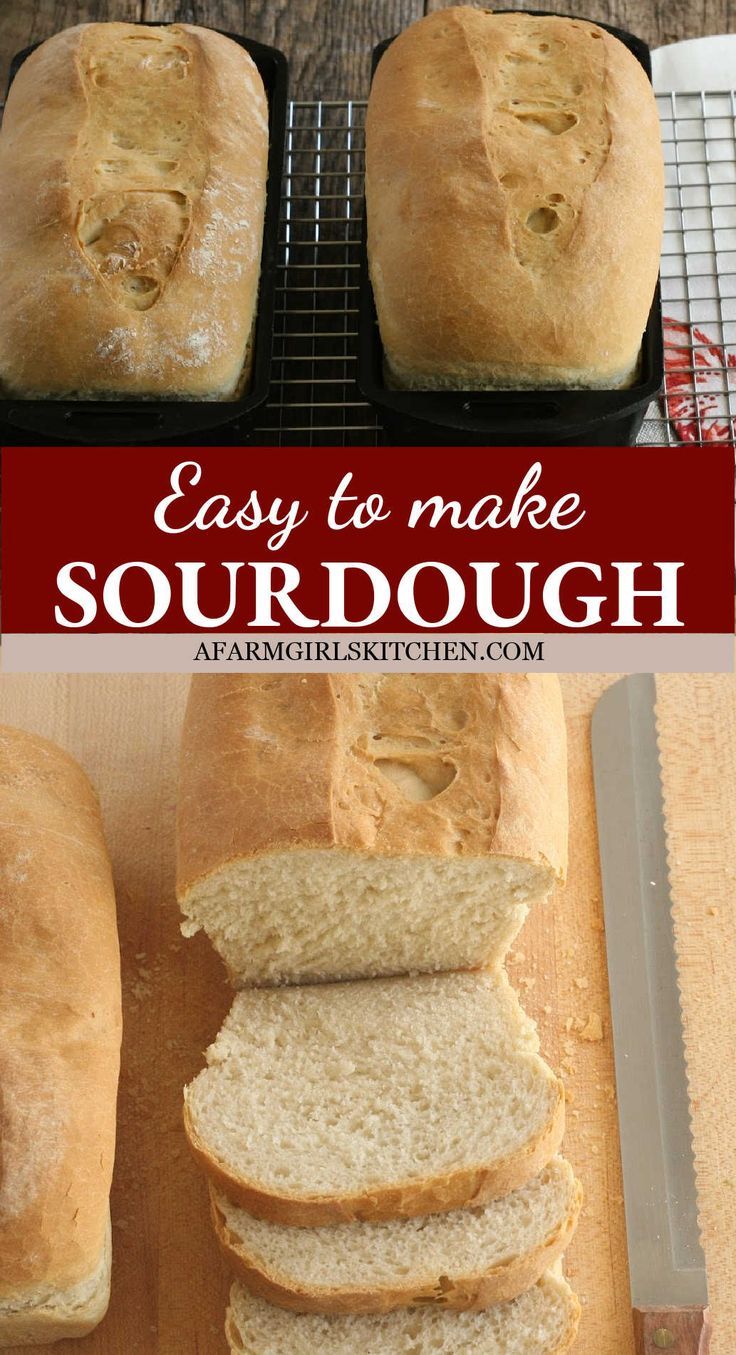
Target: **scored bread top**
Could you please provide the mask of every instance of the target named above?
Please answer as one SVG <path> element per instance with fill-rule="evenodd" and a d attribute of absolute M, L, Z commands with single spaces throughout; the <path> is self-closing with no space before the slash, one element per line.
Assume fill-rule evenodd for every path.
<path fill-rule="evenodd" d="M 558 678 L 545 675 L 398 675 L 364 676 L 278 675 L 259 677 L 217 674 L 193 677 L 183 732 L 178 820 L 178 890 L 180 897 L 202 879 L 234 860 L 285 850 L 331 847 L 383 857 L 519 857 L 549 872 L 549 887 L 565 873 L 567 828 L 566 737 Z"/>
<path fill-rule="evenodd" d="M 663 164 L 656 102 L 646 74 L 634 55 L 615 36 L 584 20 L 458 6 L 439 10 L 411 25 L 392 43 L 379 62 L 372 85 L 366 123 L 366 192 L 371 276 L 390 379 L 399 386 L 620 386 L 632 380 L 658 274 L 663 218 Z"/>
<path fill-rule="evenodd" d="M 268 154 L 268 107 L 261 77 L 246 50 L 214 31 L 185 24 L 157 27 L 113 22 L 78 25 L 47 40 L 23 63 L 10 89 L 0 139 L 0 181 L 4 208 L 0 224 L 0 382 L 14 395 L 146 395 L 221 398 L 234 395 L 244 376 L 258 290 Z"/>
<path fill-rule="evenodd" d="M 4 727 L 0 729 L 0 1200 L 0 1305 L 38 1302 L 92 1279 L 103 1264 L 108 1224 L 108 1200 L 114 1155 L 116 1098 L 121 1030 L 120 975 L 114 892 L 97 799 L 82 769 L 62 749 L 32 734 Z"/>

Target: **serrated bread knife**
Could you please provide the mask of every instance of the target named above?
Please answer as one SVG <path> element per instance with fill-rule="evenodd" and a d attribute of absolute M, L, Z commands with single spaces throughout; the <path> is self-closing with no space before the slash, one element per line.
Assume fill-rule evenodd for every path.
<path fill-rule="evenodd" d="M 599 700 L 592 720 L 592 747 L 602 878 L 632 1300 L 637 1355 L 654 1355 L 665 1349 L 673 1355 L 708 1355 L 711 1329 L 704 1258 L 699 1237 L 696 1184 L 667 854 L 655 710 L 656 686 L 652 674 L 634 675 L 613 684 Z"/>

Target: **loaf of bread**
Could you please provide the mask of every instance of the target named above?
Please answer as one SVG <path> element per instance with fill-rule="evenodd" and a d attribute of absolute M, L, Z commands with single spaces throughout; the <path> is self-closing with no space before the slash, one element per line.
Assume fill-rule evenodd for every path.
<path fill-rule="evenodd" d="M 370 271 L 390 385 L 408 388 L 498 388 L 623 387 L 637 376 L 641 343 L 657 280 L 663 220 L 663 165 L 656 103 L 647 76 L 637 59 L 618 39 L 591 23 L 572 18 L 492 11 L 462 6 L 438 10 L 409 27 L 388 48 L 376 69 L 366 119 L 366 190 Z"/>
<path fill-rule="evenodd" d="M 267 99 L 259 73 L 248 54 L 235 42 L 213 31 L 184 24 L 156 27 L 122 23 L 92 23 L 65 30 L 45 42 L 24 62 L 10 89 L 0 140 L 0 382 L 6 394 L 21 397 L 133 397 L 231 399 L 247 381 L 259 279 L 269 135 Z"/>
<path fill-rule="evenodd" d="M 397 675 L 334 677 L 296 674 L 259 677 L 216 675 L 193 678 L 183 734 L 179 810 L 178 891 L 186 935 L 204 929 L 225 961 L 237 985 L 297 982 L 479 967 L 502 957 L 522 924 L 530 903 L 547 895 L 565 872 L 567 823 L 565 728 L 558 680 L 553 676 Z"/>
<path fill-rule="evenodd" d="M 251 1296 L 240 1284 L 233 1285 L 226 1321 L 226 1331 L 231 1355 L 344 1355 L 490 1355 L 563 1355 L 574 1342 L 580 1318 L 580 1305 L 567 1284 L 558 1274 L 550 1273 L 521 1297 L 481 1313 L 447 1312 L 436 1306 L 394 1312 L 381 1316 L 319 1316 L 288 1313 Z"/>
<path fill-rule="evenodd" d="M 257 1217 L 302 1228 L 342 1222 L 403 1218 L 483 1204 L 522 1186 L 544 1168 L 559 1147 L 564 1127 L 563 1085 L 539 1056 L 537 1033 L 501 970 L 494 974 L 448 974 L 240 992 L 207 1058 L 208 1065 L 185 1090 L 185 1126 L 192 1151 L 218 1190 Z"/>
<path fill-rule="evenodd" d="M 121 1025 L 120 971 L 113 886 L 96 797 L 80 766 L 52 743 L 21 731 L 2 728 L 0 740 L 0 1346 L 23 1346 L 85 1335 L 105 1316 L 110 1290 L 109 1192 L 113 1165 Z"/>
<path fill-rule="evenodd" d="M 317 1228 L 294 1228 L 257 1219 L 213 1189 L 211 1213 L 224 1255 L 252 1293 L 280 1307 L 300 1312 L 335 1313 L 377 1313 L 432 1303 L 454 1310 L 478 1310 L 515 1298 L 533 1286 L 561 1256 L 573 1236 L 581 1203 L 581 1188 L 566 1160 L 556 1157 L 530 1183 L 484 1206 L 395 1221 L 344 1224 Z"/>

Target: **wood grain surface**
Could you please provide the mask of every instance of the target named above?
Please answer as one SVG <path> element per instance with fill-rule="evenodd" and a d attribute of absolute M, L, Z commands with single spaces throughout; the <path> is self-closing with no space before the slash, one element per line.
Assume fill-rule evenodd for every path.
<path fill-rule="evenodd" d="M 173 840 L 177 747 L 187 679 L 162 676 L 5 676 L 0 677 L 0 720 L 40 732 L 59 741 L 80 759 L 99 788 L 116 876 L 123 958 L 125 1032 L 119 1118 L 119 1141 L 112 1206 L 115 1246 L 113 1299 L 109 1316 L 92 1337 L 54 1348 L 70 1355 L 226 1355 L 222 1326 L 228 1283 L 211 1233 L 204 1185 L 187 1153 L 181 1123 L 181 1088 L 201 1067 L 203 1049 L 215 1034 L 230 1000 L 221 965 L 202 936 L 183 942 L 173 892 Z M 736 1067 L 734 1059 L 736 944 L 733 844 L 736 840 L 736 678 L 678 676 L 659 678 L 659 714 L 705 1249 L 709 1267 L 714 1329 L 710 1355 L 732 1355 L 736 1322 L 736 1135 Z M 567 889 L 533 914 L 517 942 L 508 968 L 526 1007 L 539 1021 L 544 1052 L 565 1079 L 569 1098 L 566 1149 L 585 1186 L 586 1202 L 579 1231 L 567 1260 L 568 1273 L 584 1304 L 577 1355 L 636 1355 L 629 1291 L 590 747 L 590 718 L 595 701 L 612 677 L 577 674 L 563 679 L 570 748 L 571 854 Z"/>
<path fill-rule="evenodd" d="M 15 51 L 68 25 L 82 21 L 112 19 L 195 22 L 244 33 L 256 39 L 279 46 L 290 56 L 293 96 L 307 99 L 361 97 L 367 92 L 371 46 L 430 10 L 442 7 L 448 0 L 86 0 L 85 4 L 66 0 L 5 0 L 0 6 L 0 81 L 4 82 L 9 61 Z M 712 33 L 736 31 L 736 0 L 543 0 L 529 0 L 529 8 L 574 14 L 626 27 L 654 45 Z M 510 0 L 499 0 L 498 8 L 510 7 Z"/>

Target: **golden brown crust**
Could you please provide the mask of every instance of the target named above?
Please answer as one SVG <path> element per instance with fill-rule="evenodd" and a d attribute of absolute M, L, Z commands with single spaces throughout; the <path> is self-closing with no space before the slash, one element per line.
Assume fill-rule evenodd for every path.
<path fill-rule="evenodd" d="M 4 205 L 0 228 L 0 379 L 11 394 L 232 398 L 241 380 L 256 307 L 267 169 L 268 109 L 262 81 L 248 54 L 236 43 L 213 31 L 186 24 L 160 28 L 121 23 L 83 24 L 49 38 L 23 63 L 9 94 L 0 141 L 0 183 Z"/>
<path fill-rule="evenodd" d="M 216 1234 L 224 1255 L 235 1273 L 252 1293 L 270 1303 L 294 1312 L 337 1314 L 384 1313 L 403 1307 L 436 1303 L 447 1309 L 459 1311 L 481 1310 L 514 1298 L 533 1286 L 561 1257 L 574 1235 L 582 1202 L 582 1187 L 576 1181 L 574 1198 L 567 1214 L 558 1227 L 544 1243 L 522 1256 L 516 1256 L 484 1272 L 461 1277 L 435 1277 L 424 1282 L 369 1289 L 321 1286 L 308 1289 L 290 1284 L 287 1277 L 265 1269 L 230 1228 L 217 1200 L 214 1188 L 210 1186 L 211 1215 Z"/>
<path fill-rule="evenodd" d="M 389 48 L 378 65 L 371 90 L 366 129 L 366 188 L 371 276 L 390 379 L 399 387 L 619 386 L 631 383 L 658 274 L 663 216 L 663 166 L 656 102 L 643 68 L 618 39 L 584 20 L 491 11 L 460 6 L 440 10 L 411 25 Z"/>
<path fill-rule="evenodd" d="M 97 799 L 83 771 L 65 752 L 45 740 L 18 730 L 3 727 L 0 731 L 0 1203 L 0 1311 L 18 1304 L 51 1301 L 95 1276 L 105 1251 L 109 1218 L 108 1201 L 114 1154 L 116 1098 L 121 1030 L 120 969 L 113 884 Z"/>
<path fill-rule="evenodd" d="M 542 1170 L 559 1149 L 564 1134 L 565 1116 L 564 1088 L 560 1080 L 554 1077 L 555 1102 L 546 1124 L 536 1137 L 518 1151 L 491 1163 L 461 1168 L 433 1178 L 375 1187 L 367 1191 L 344 1197 L 281 1195 L 233 1175 L 221 1160 L 213 1157 L 197 1133 L 186 1101 L 184 1107 L 184 1127 L 193 1156 L 215 1187 L 255 1217 L 271 1222 L 300 1227 L 311 1227 L 338 1223 L 405 1218 L 484 1204 L 524 1185 Z"/>
<path fill-rule="evenodd" d="M 64 1339 L 81 1338 L 93 1330 L 105 1316 L 110 1298 L 111 1254 L 111 1229 L 108 1225 L 104 1249 L 97 1272 L 81 1284 L 64 1291 L 41 1289 L 36 1299 L 18 1304 L 0 1304 L 0 1348 L 46 1345 Z"/>
<path fill-rule="evenodd" d="M 517 857 L 537 866 L 548 876 L 548 888 L 565 873 L 567 828 L 565 725 L 558 679 L 547 675 L 384 675 L 380 677 L 301 675 L 254 677 L 218 674 L 193 677 L 183 731 L 178 819 L 178 895 L 182 899 L 195 884 L 232 861 L 270 852 L 310 848 L 331 848 L 380 856 Z M 415 803 L 392 777 L 397 767 L 439 793 Z"/>

